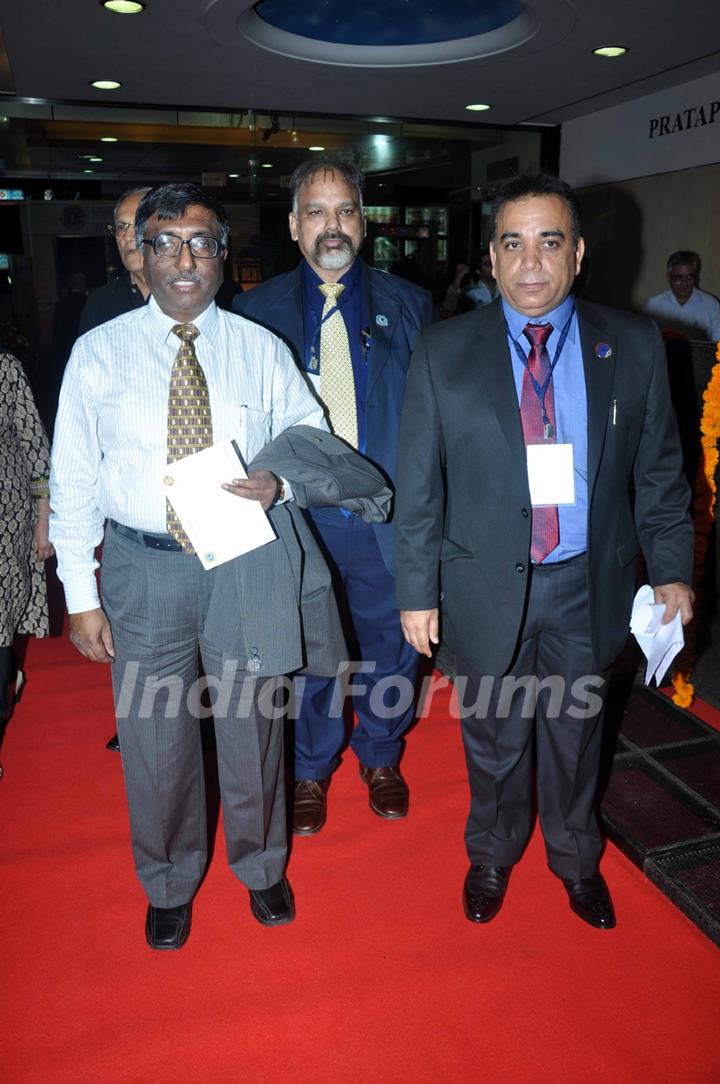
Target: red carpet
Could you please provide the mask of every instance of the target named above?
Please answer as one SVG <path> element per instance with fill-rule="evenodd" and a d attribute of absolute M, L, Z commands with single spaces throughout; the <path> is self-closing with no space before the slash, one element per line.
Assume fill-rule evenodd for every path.
<path fill-rule="evenodd" d="M 279 1082 L 452 1082 L 714 1084 L 720 1079 L 720 956 L 716 948 L 611 846 L 602 866 L 615 895 L 619 925 L 614 932 L 593 931 L 570 913 L 562 886 L 547 872 L 538 834 L 515 872 L 502 913 L 487 927 L 474 927 L 463 918 L 459 896 L 466 866 L 462 837 L 467 797 L 458 723 L 447 719 L 447 693 L 437 696 L 434 713 L 411 734 L 404 764 L 412 795 L 411 814 L 404 822 L 383 822 L 371 814 L 351 756 L 346 759 L 329 792 L 329 823 L 318 837 L 297 840 L 289 869 L 299 908 L 295 924 L 275 930 L 260 928 L 249 915 L 247 894 L 227 870 L 221 835 L 210 871 L 195 903 L 191 938 L 181 953 L 152 953 L 143 942 L 145 902 L 131 866 L 119 758 L 103 748 L 114 728 L 107 670 L 80 660 L 64 640 L 32 644 L 27 659 L 29 685 L 7 733 L 2 753 L 2 925 L 4 944 L 1 1078 L 9 1082 Z"/>

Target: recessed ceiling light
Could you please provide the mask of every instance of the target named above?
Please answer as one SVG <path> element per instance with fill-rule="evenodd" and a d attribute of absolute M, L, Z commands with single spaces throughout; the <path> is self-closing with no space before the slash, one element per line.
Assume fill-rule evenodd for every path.
<path fill-rule="evenodd" d="M 629 51 L 626 47 L 618 46 L 607 46 L 603 47 L 599 47 L 592 50 L 594 55 L 606 58 L 615 58 L 624 55 Z"/>
<path fill-rule="evenodd" d="M 273 163 L 265 162 L 266 163 L 261 163 L 261 168 L 267 168 L 265 169 L 273 168 Z"/>
<path fill-rule="evenodd" d="M 491 108 L 489 104 L 479 103 L 473 103 L 465 106 L 466 110 L 471 111 L 480 112 L 489 110 Z"/>
<path fill-rule="evenodd" d="M 315 145 L 314 146 L 310 146 L 309 145 L 308 150 L 314 152 L 321 152 L 325 150 L 325 146 Z"/>
<path fill-rule="evenodd" d="M 91 82 L 91 86 L 97 89 L 104 90 L 114 90 L 118 89 L 122 86 L 121 82 L 114 80 L 96 80 Z"/>
<path fill-rule="evenodd" d="M 235 179 L 239 178 L 240 175 L 237 173 L 229 173 L 228 176 L 231 179 Z"/>
<path fill-rule="evenodd" d="M 145 8 L 145 4 L 137 0 L 101 0 L 102 6 L 109 11 L 120 14 L 133 14 L 142 12 Z"/>
<path fill-rule="evenodd" d="M 117 142 L 119 138 L 112 136 L 99 137 L 101 142 L 112 143 Z"/>
<path fill-rule="evenodd" d="M 98 163 L 103 161 L 102 157 L 96 156 L 87 156 L 87 160 L 90 162 L 94 163 Z"/>
<path fill-rule="evenodd" d="M 90 169 L 85 169 L 83 172 L 86 174 L 93 174 L 94 172 L 94 170 Z"/>

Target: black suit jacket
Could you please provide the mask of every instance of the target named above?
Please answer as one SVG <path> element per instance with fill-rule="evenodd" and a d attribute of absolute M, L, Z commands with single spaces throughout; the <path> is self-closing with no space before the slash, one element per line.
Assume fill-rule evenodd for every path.
<path fill-rule="evenodd" d="M 477 672 L 500 676 L 510 665 L 522 624 L 530 564 L 531 509 L 523 435 L 502 307 L 500 302 L 435 326 L 420 336 L 413 353 L 401 429 L 396 504 L 397 605 L 403 610 L 441 608 L 443 643 Z M 634 557 L 642 547 L 652 585 L 692 580 L 692 532 L 677 429 L 669 398 L 664 347 L 657 329 L 647 318 L 578 301 L 577 308 L 587 392 L 588 458 L 588 601 L 596 663 L 601 669 L 610 665 L 626 641 L 634 588 Z M 597 343 L 610 346 L 610 357 L 597 357 Z"/>
<path fill-rule="evenodd" d="M 85 304 L 80 317 L 78 335 L 82 335 L 91 329 L 134 309 L 142 307 L 146 302 L 141 292 L 133 285 L 129 272 L 125 271 L 119 278 L 111 280 L 103 286 L 92 290 Z"/>
<path fill-rule="evenodd" d="M 361 278 L 369 314 L 371 342 L 366 405 L 366 455 L 392 481 L 396 473 L 400 418 L 411 352 L 418 331 L 433 320 L 432 298 L 427 291 L 396 276 L 379 271 L 361 261 Z M 291 272 L 280 275 L 247 292 L 237 295 L 232 303 L 234 311 L 263 325 L 285 340 L 301 367 L 304 341 L 302 263 Z M 375 524 L 374 530 L 386 567 L 393 572 L 393 537 L 391 524 Z"/>

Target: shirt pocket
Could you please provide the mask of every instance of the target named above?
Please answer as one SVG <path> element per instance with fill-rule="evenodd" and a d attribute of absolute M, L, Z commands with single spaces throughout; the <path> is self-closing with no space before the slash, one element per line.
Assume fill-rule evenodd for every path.
<path fill-rule="evenodd" d="M 246 466 L 271 439 L 272 415 L 261 406 L 254 405 L 247 403 L 235 403 L 231 402 L 226 404 L 230 432 L 232 437 L 236 442 Z"/>

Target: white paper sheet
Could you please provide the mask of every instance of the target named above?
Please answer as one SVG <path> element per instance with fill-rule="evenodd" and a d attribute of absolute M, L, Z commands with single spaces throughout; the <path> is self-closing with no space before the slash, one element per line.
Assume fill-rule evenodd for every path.
<path fill-rule="evenodd" d="M 655 603 L 653 590 L 650 585 L 644 585 L 637 592 L 634 600 L 630 623 L 630 628 L 647 659 L 645 683 L 649 684 L 653 675 L 658 686 L 667 669 L 684 645 L 684 634 L 680 613 L 668 624 L 662 625 L 662 619 L 665 608 L 664 603 Z"/>
<path fill-rule="evenodd" d="M 532 507 L 563 505 L 574 505 L 575 499 L 573 456 L 573 446 L 569 443 L 555 444 L 549 443 L 527 444 L 527 460 L 528 478 Z"/>
<path fill-rule="evenodd" d="M 259 502 L 239 497 L 221 488 L 222 483 L 229 483 L 235 478 L 246 478 L 247 474 L 232 441 L 228 440 L 168 464 L 160 475 L 164 489 L 204 568 L 208 570 L 276 539 L 276 535 Z"/>

